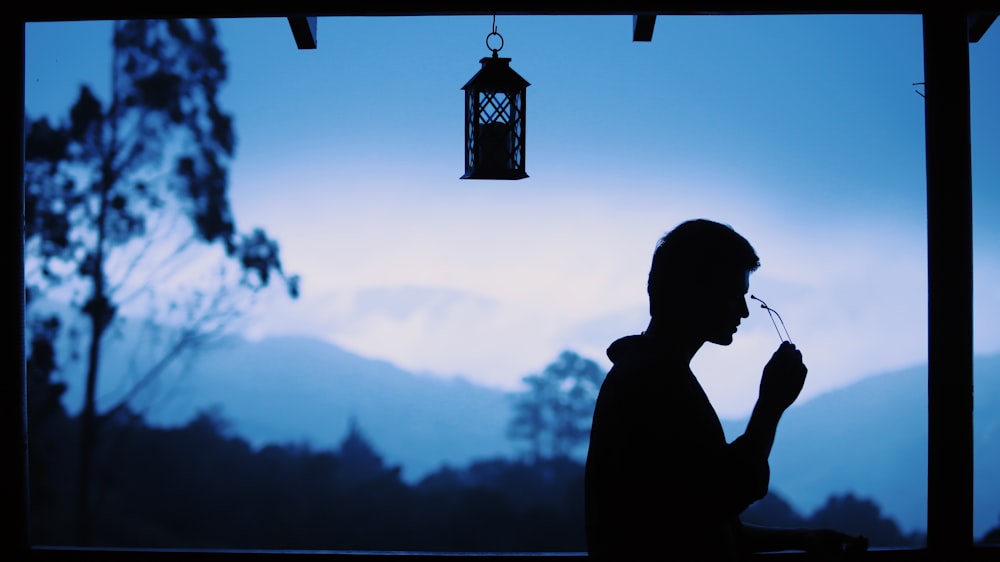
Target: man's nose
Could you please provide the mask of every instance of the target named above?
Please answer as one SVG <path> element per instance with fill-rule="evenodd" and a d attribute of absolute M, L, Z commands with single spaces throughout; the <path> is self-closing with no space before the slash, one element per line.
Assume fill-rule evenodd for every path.
<path fill-rule="evenodd" d="M 749 314 L 749 310 L 745 298 L 741 300 L 741 308 L 740 312 L 741 318 L 748 318 Z"/>

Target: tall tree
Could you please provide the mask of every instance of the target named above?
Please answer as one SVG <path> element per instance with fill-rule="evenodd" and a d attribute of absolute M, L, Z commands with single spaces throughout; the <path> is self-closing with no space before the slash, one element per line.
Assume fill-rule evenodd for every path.
<path fill-rule="evenodd" d="M 604 375 L 603 370 L 593 361 L 568 350 L 563 352 L 539 374 L 532 374 L 522 378 L 527 387 L 523 392 L 512 395 L 514 414 L 508 427 L 508 434 L 512 439 L 528 441 L 531 458 L 535 460 L 548 456 L 554 458 L 567 456 L 577 447 L 588 440 L 597 394 Z"/>
<path fill-rule="evenodd" d="M 77 517 L 79 540 L 85 545 L 90 542 L 91 465 L 102 414 L 97 411 L 96 392 L 101 365 L 102 341 L 118 318 L 120 306 L 138 293 L 151 290 L 151 281 L 136 280 L 139 260 L 155 254 L 164 267 L 176 267 L 177 257 L 193 246 L 221 248 L 223 261 L 237 264 L 240 273 L 234 284 L 253 291 L 267 286 L 277 276 L 294 299 L 298 292 L 298 277 L 283 274 L 278 245 L 262 230 L 238 233 L 228 201 L 228 166 L 235 152 L 234 120 L 219 107 L 217 96 L 228 71 L 212 20 L 147 20 L 114 22 L 110 98 L 105 104 L 85 85 L 64 121 L 53 125 L 46 117 L 25 122 L 25 269 L 28 306 L 63 289 L 68 303 L 86 319 L 87 330 L 81 334 L 86 376 L 81 412 Z M 212 299 L 196 292 L 187 303 L 188 324 L 168 358 L 226 322 L 233 311 L 220 305 L 228 290 L 223 285 Z M 153 251 L 166 244 L 174 246 L 166 253 Z M 162 281 L 162 271 L 151 276 Z"/>

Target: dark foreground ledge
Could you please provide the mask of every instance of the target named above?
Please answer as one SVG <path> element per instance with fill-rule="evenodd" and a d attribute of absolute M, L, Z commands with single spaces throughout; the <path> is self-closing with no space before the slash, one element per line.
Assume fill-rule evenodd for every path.
<path fill-rule="evenodd" d="M 404 559 L 420 562 L 482 562 L 523 561 L 533 559 L 557 559 L 561 562 L 582 562 L 588 560 L 585 552 L 526 553 L 454 552 L 445 553 L 423 552 L 343 551 L 287 550 L 249 550 L 151 549 L 71 548 L 35 547 L 17 559 L 42 562 L 164 562 L 200 560 L 215 562 L 272 562 L 286 560 L 297 562 L 317 561 L 330 562 L 399 562 Z M 862 559 L 880 562 L 952 562 L 958 560 L 972 562 L 995 562 L 1000 560 L 1000 545 L 990 546 L 979 546 L 964 552 L 931 552 L 925 549 L 871 549 Z M 818 559 L 801 552 L 782 552 L 755 555 L 755 559 L 780 562 L 813 561 Z"/>

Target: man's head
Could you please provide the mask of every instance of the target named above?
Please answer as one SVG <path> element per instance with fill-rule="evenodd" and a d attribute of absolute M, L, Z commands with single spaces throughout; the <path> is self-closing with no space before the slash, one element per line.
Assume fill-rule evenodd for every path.
<path fill-rule="evenodd" d="M 683 222 L 661 238 L 654 253 L 647 285 L 650 304 L 650 315 L 655 320 L 664 321 L 673 316 L 691 324 L 691 329 L 700 329 L 705 340 L 723 344 L 730 343 L 739 320 L 748 315 L 744 294 L 748 291 L 748 276 L 760 266 L 759 258 L 750 243 L 728 225 L 704 219 Z"/>

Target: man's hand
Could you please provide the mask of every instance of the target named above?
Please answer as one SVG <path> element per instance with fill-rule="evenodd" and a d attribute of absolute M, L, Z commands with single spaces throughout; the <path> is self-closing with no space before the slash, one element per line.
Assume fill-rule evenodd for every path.
<path fill-rule="evenodd" d="M 787 341 L 782 343 L 764 368 L 759 391 L 759 403 L 779 413 L 784 411 L 795 401 L 803 387 L 807 372 L 807 368 L 802 361 L 802 353 L 791 343 Z"/>

